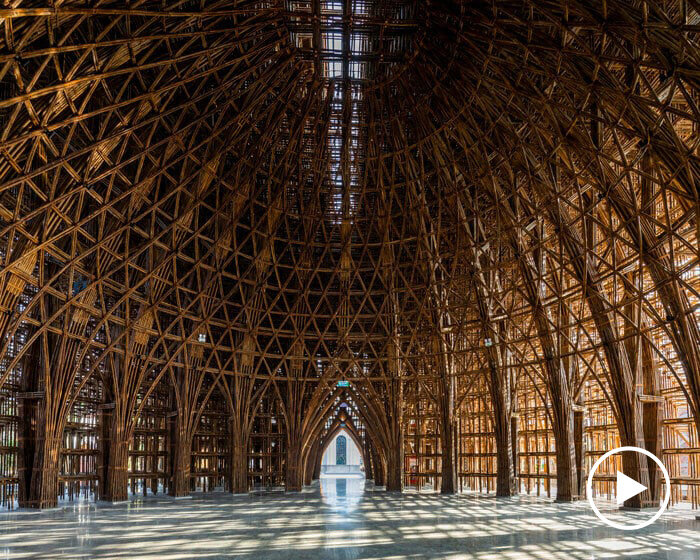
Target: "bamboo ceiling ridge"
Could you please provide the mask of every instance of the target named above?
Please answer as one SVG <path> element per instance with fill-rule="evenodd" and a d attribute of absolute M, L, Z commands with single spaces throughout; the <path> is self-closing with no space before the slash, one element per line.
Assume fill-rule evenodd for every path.
<path fill-rule="evenodd" d="M 0 504 L 46 508 L 82 493 L 117 502 L 136 492 L 168 492 L 175 496 L 222 486 L 233 492 L 282 485 L 295 492 L 318 476 L 325 446 L 344 428 L 359 447 L 367 475 L 389 490 L 427 486 L 449 494 L 464 489 L 545 493 L 563 501 L 581 498 L 587 469 L 612 444 L 641 446 L 662 457 L 671 472 L 673 501 L 700 505 L 700 188 L 700 4 L 694 0 L 623 1 L 303 0 L 57 1 L 43 7 L 7 0 L 0 13 Z M 625 456 L 624 472 L 650 488 L 627 505 L 659 501 L 659 475 L 638 458 Z M 596 477 L 595 492 L 610 495 L 612 470 Z"/>

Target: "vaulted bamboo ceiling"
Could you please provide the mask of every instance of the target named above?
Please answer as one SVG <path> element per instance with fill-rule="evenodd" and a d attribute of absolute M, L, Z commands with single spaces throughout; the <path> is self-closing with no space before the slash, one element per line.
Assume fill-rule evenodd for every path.
<path fill-rule="evenodd" d="M 92 373 L 116 356 L 138 355 L 140 371 L 159 371 L 195 360 L 202 371 L 242 376 L 383 380 L 400 376 L 433 379 L 442 371 L 461 379 L 494 369 L 506 351 L 524 363 L 539 363 L 586 346 L 607 362 L 612 384 L 631 383 L 621 341 L 660 328 L 673 344 L 669 360 L 700 418 L 700 369 L 698 324 L 698 92 L 700 9 L 694 0 L 638 1 L 506 0 L 474 1 L 340 0 L 53 2 L 51 7 L 13 0 L 0 7 L 4 46 L 0 58 L 0 254 L 1 262 L 0 385 L 29 350 L 40 348 L 48 331 L 64 336 L 60 351 L 49 357 L 66 393 L 75 394 L 76 360 L 86 360 Z M 23 351 L 11 351 L 12 335 L 30 324 Z M 641 302 L 636 318 L 625 314 L 628 298 Z M 575 329 L 563 335 L 562 320 Z M 585 370 L 570 383 L 583 384 Z M 553 308 L 568 312 L 553 319 Z"/>

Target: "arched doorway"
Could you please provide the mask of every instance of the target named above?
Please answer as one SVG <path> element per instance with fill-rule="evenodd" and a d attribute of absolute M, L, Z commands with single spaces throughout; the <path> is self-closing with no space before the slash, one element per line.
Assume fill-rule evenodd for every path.
<path fill-rule="evenodd" d="M 359 503 L 363 494 L 365 481 L 363 456 L 358 446 L 358 441 L 352 432 L 341 426 L 328 441 L 325 446 L 321 460 L 320 488 L 322 497 L 325 502 L 347 513 L 355 509 Z"/>
<path fill-rule="evenodd" d="M 353 477 L 364 478 L 364 467 L 362 454 L 353 436 L 344 429 L 340 429 L 328 443 L 326 444 L 321 463 L 321 477 Z"/>

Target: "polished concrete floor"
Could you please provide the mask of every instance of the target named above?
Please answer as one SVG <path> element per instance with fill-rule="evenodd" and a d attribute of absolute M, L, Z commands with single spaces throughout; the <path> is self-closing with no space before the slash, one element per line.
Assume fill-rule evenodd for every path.
<path fill-rule="evenodd" d="M 586 503 L 559 505 L 546 500 L 527 497 L 504 499 L 474 495 L 443 497 L 436 494 L 389 494 L 374 490 L 362 480 L 330 478 L 300 494 L 235 496 L 214 493 L 181 500 L 157 496 L 117 505 L 86 503 L 44 512 L 22 511 L 0 514 L 0 559 L 141 559 L 156 560 L 237 558 L 255 560 L 278 559 L 451 559 L 506 560 L 603 559 L 649 559 L 700 560 L 700 523 L 688 512 L 668 511 L 657 523 L 641 531 L 627 532 L 607 528 L 593 516 Z M 647 513 L 628 514 L 639 519 Z"/>

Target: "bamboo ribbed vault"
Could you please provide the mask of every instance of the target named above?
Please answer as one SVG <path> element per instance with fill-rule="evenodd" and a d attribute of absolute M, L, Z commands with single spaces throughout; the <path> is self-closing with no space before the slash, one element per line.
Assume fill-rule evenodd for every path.
<path fill-rule="evenodd" d="M 7 0 L 0 6 L 0 488 L 3 503 L 46 508 L 80 492 L 120 501 L 130 491 L 166 490 L 175 496 L 223 485 L 235 492 L 281 484 L 294 491 L 317 476 L 324 444 L 343 423 L 362 448 L 368 476 L 393 491 L 405 486 L 536 492 L 575 500 L 592 460 L 618 444 L 642 446 L 663 457 L 672 472 L 674 501 L 700 502 L 700 262 L 698 252 L 700 81 L 700 4 L 695 0 L 411 1 L 407 0 L 115 1 L 56 0 L 50 3 Z M 625 456 L 625 472 L 651 488 L 629 506 L 658 499 L 658 474 L 638 458 Z M 596 491 L 609 494 L 611 473 L 597 477 Z"/>

